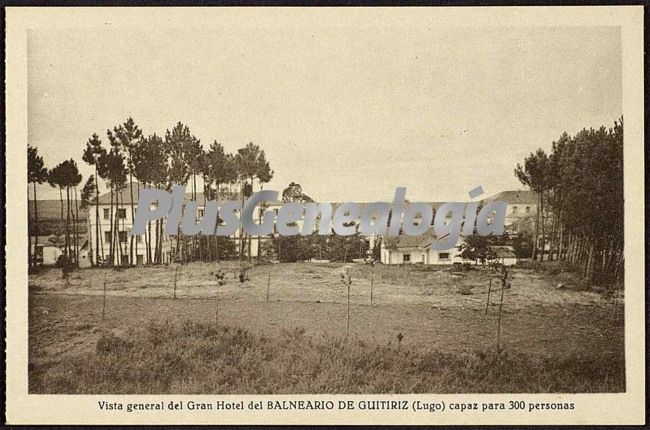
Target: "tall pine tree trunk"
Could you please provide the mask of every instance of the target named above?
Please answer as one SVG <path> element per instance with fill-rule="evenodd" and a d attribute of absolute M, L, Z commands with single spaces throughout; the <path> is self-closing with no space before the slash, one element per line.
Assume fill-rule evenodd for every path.
<path fill-rule="evenodd" d="M 130 199 L 131 219 L 131 223 L 133 224 L 135 217 L 134 205 L 133 184 L 133 178 L 131 170 L 129 173 L 130 189 Z M 136 257 L 138 248 L 137 246 L 137 242 L 134 235 L 130 235 L 129 256 L 129 264 L 132 265 L 135 263 L 134 256 L 134 242 L 135 244 L 135 253 Z"/>
<path fill-rule="evenodd" d="M 219 223 L 219 215 L 217 211 L 217 215 L 215 225 L 215 234 L 214 238 L 215 242 L 215 257 L 217 262 L 221 261 L 220 260 L 219 249 L 219 236 L 217 233 L 217 231 Z M 216 183 L 216 200 L 219 201 L 219 183 Z"/>
<path fill-rule="evenodd" d="M 62 190 L 62 186 L 59 186 L 60 196 L 60 217 L 62 224 L 64 221 L 64 216 L 63 201 Z"/>
<path fill-rule="evenodd" d="M 115 233 L 113 225 L 113 216 L 114 200 L 113 191 L 114 187 L 112 183 L 110 186 L 110 205 L 109 226 L 110 230 L 109 239 L 110 240 L 109 247 L 109 254 L 110 262 L 109 264 L 112 268 L 114 265 L 114 255 L 115 251 L 114 244 L 114 237 Z"/>
<path fill-rule="evenodd" d="M 155 263 L 160 263 L 159 243 L 160 241 L 159 225 L 160 223 L 158 219 L 156 221 L 155 229 L 156 233 L 155 240 L 154 259 Z"/>
<path fill-rule="evenodd" d="M 116 265 L 119 267 L 121 264 L 121 247 L 119 241 L 119 225 L 118 221 L 119 217 L 119 191 L 116 187 L 115 196 L 115 206 L 114 217 L 112 220 L 112 239 L 114 252 L 116 259 Z"/>
<path fill-rule="evenodd" d="M 75 255 L 76 267 L 79 268 L 79 219 L 78 208 L 77 189 L 75 185 L 74 189 L 75 209 L 75 220 L 74 224 L 75 228 L 74 227 L 75 233 Z"/>
<path fill-rule="evenodd" d="M 116 186 L 115 197 L 115 210 L 112 229 L 113 233 L 112 239 L 114 244 L 113 247 L 115 252 L 116 258 L 116 265 L 119 267 L 122 263 L 122 249 L 119 237 L 119 213 L 120 205 L 119 201 L 120 191 Z"/>
<path fill-rule="evenodd" d="M 122 266 L 123 261 L 123 257 L 124 257 L 126 253 L 126 249 L 122 249 L 122 242 L 120 236 L 120 217 L 119 215 L 120 209 L 125 209 L 120 207 L 120 203 L 123 204 L 123 200 L 124 199 L 120 200 L 121 191 L 116 191 L 116 206 L 115 229 L 116 233 L 117 231 L 116 238 L 116 242 L 118 250 L 118 266 Z"/>
<path fill-rule="evenodd" d="M 147 249 L 147 263 L 148 265 L 152 264 L 151 242 L 152 241 L 151 232 L 151 220 L 148 220 L 147 233 L 147 241 L 145 245 L 146 245 Z M 150 186 L 153 184 L 149 184 Z"/>
<path fill-rule="evenodd" d="M 546 230 L 544 224 L 545 224 L 544 219 L 544 189 L 541 189 L 543 190 L 539 193 L 540 197 L 540 200 L 542 208 L 540 216 L 541 221 L 542 225 L 542 247 L 540 256 L 539 261 L 544 261 L 544 254 L 546 251 Z"/>
<path fill-rule="evenodd" d="M 243 224 L 241 215 L 240 215 L 239 238 L 239 256 L 240 266 L 243 262 L 244 245 L 243 240 Z M 242 209 L 244 204 L 243 183 L 243 178 L 241 178 L 240 181 L 240 193 L 241 207 Z"/>
<path fill-rule="evenodd" d="M 96 255 L 95 260 L 95 264 L 98 265 L 100 254 L 99 246 L 100 240 L 100 228 L 99 223 L 100 225 L 99 210 L 99 185 L 98 178 L 97 163 L 95 163 L 95 174 L 96 196 L 95 207 L 96 223 L 95 227 L 96 247 L 95 253 Z M 89 231 L 89 236 L 91 233 Z"/>
<path fill-rule="evenodd" d="M 34 242 L 33 267 L 35 268 L 37 264 L 37 254 L 36 256 L 38 245 L 39 226 L 38 221 L 38 209 L 36 189 L 36 182 L 33 183 L 34 197 L 34 230 L 33 228 L 35 238 Z"/>
<path fill-rule="evenodd" d="M 65 225 L 64 213 L 63 202 L 62 186 L 59 186 L 60 196 L 60 215 L 61 223 Z M 64 253 L 67 259 L 67 249 L 64 240 Z"/>
<path fill-rule="evenodd" d="M 258 264 L 261 264 L 261 237 L 259 234 L 257 237 L 257 258 Z M 262 206 L 263 205 L 260 205 L 259 214 L 259 221 L 257 222 L 261 223 L 262 221 L 264 210 Z M 260 191 L 263 191 L 263 184 L 260 180 Z"/>
<path fill-rule="evenodd" d="M 197 235 L 193 235 L 192 238 L 192 245 L 191 261 L 192 261 L 196 260 L 197 246 Z M 192 200 L 196 202 L 196 175 L 193 171 L 192 174 Z M 196 212 L 194 213 L 195 223 L 198 221 L 198 215 Z"/>
<path fill-rule="evenodd" d="M 66 187 L 66 233 L 65 238 L 66 254 L 69 260 L 71 256 L 70 241 L 70 234 L 69 230 L 70 224 L 70 198 L 69 187 Z"/>
<path fill-rule="evenodd" d="M 539 230 L 540 208 L 540 195 L 541 194 L 537 193 L 538 201 L 538 203 L 536 211 L 535 232 L 535 236 L 533 241 L 533 245 L 532 254 L 531 256 L 532 260 L 536 260 L 537 256 L 537 252 L 539 236 Z"/>

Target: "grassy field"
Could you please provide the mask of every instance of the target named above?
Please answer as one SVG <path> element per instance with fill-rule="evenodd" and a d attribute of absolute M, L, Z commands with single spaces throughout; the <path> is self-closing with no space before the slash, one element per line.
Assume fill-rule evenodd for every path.
<path fill-rule="evenodd" d="M 29 386 L 32 393 L 351 393 L 444 392 L 616 392 L 625 391 L 622 299 L 584 290 L 569 272 L 547 273 L 529 269 L 512 269 L 511 288 L 505 292 L 501 325 L 501 354 L 495 353 L 499 294 L 493 294 L 486 314 L 487 287 L 493 274 L 479 268 L 456 274 L 447 268 L 401 267 L 304 263 L 257 266 L 250 271 L 248 283 L 239 284 L 234 264 L 223 264 L 227 283 L 219 287 L 211 274 L 216 266 L 205 262 L 186 265 L 117 270 L 91 269 L 74 273 L 67 284 L 55 268 L 30 276 Z M 347 289 L 339 277 L 346 268 L 351 277 L 349 332 L 347 336 Z M 369 305 L 371 280 L 373 304 Z"/>

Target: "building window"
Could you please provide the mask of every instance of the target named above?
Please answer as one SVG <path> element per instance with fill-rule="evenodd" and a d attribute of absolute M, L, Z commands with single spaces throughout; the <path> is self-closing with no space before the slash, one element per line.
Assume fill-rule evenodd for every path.
<path fill-rule="evenodd" d="M 122 243 L 126 243 L 127 241 L 127 232 L 125 231 L 119 231 L 118 233 L 119 241 Z"/>
<path fill-rule="evenodd" d="M 409 254 L 404 254 L 403 259 L 404 262 L 410 262 L 410 259 L 411 255 Z"/>
<path fill-rule="evenodd" d="M 109 208 L 104 208 L 103 211 L 103 216 L 105 220 L 108 220 L 110 217 L 110 213 Z"/>
<path fill-rule="evenodd" d="M 106 243 L 110 243 L 111 241 L 111 230 L 104 232 L 104 239 Z"/>
<path fill-rule="evenodd" d="M 200 208 L 198 210 L 198 217 L 201 218 L 204 216 L 204 209 Z"/>
<path fill-rule="evenodd" d="M 518 207 L 517 206 L 513 206 L 512 209 L 512 214 L 517 214 L 518 210 Z"/>
<path fill-rule="evenodd" d="M 142 243 L 143 239 L 142 240 L 142 235 L 137 235 L 136 238 L 136 243 Z"/>
<path fill-rule="evenodd" d="M 448 260 L 450 256 L 450 254 L 448 253 L 439 253 L 439 259 L 442 260 Z"/>
<path fill-rule="evenodd" d="M 525 208 L 525 212 L 528 213 L 530 213 L 531 209 L 531 208 L 530 206 L 526 206 Z"/>
<path fill-rule="evenodd" d="M 124 208 L 118 208 L 118 212 L 117 212 L 119 220 L 120 219 L 126 219 L 126 209 Z"/>

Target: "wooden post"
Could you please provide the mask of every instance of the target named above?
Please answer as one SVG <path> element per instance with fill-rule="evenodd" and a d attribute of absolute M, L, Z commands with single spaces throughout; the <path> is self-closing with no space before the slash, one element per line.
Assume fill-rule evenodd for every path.
<path fill-rule="evenodd" d="M 105 276 L 103 286 L 103 299 L 102 316 L 102 320 L 106 319 L 105 318 L 106 297 L 106 273 Z"/>
<path fill-rule="evenodd" d="M 173 298 L 176 299 L 176 295 L 177 279 L 178 266 L 176 266 L 175 269 L 174 285 L 173 288 Z"/>
<path fill-rule="evenodd" d="M 268 275 L 267 282 L 266 296 L 266 300 L 267 304 L 269 302 L 269 298 L 270 282 L 270 272 Z"/>
<path fill-rule="evenodd" d="M 350 311 L 350 288 L 351 280 L 350 280 L 348 271 L 346 268 L 347 282 L 347 310 L 346 331 L 346 335 L 349 335 L 349 331 Z"/>
<path fill-rule="evenodd" d="M 498 323 L 497 340 L 497 353 L 501 352 L 500 343 L 500 335 L 501 319 L 503 302 L 505 286 L 504 284 L 502 287 L 501 293 L 501 297 L 499 307 Z"/>
<path fill-rule="evenodd" d="M 216 303 L 215 320 L 217 327 L 219 323 L 219 293 L 217 288 L 216 293 Z"/>
<path fill-rule="evenodd" d="M 487 316 L 489 304 L 490 298 L 491 289 L 492 279 L 490 279 L 488 292 L 487 297 L 485 313 Z"/>
<path fill-rule="evenodd" d="M 373 294 L 374 276 L 374 260 L 372 263 L 371 271 L 371 275 L 370 294 L 370 304 L 372 307 L 373 303 Z"/>
<path fill-rule="evenodd" d="M 507 286 L 507 282 L 508 272 L 505 266 L 502 266 L 502 273 L 501 284 L 502 282 L 501 296 L 499 306 L 498 324 L 497 331 L 497 354 L 499 354 L 501 350 L 500 344 L 501 324 L 502 309 L 503 305 L 504 296 L 504 292 Z"/>

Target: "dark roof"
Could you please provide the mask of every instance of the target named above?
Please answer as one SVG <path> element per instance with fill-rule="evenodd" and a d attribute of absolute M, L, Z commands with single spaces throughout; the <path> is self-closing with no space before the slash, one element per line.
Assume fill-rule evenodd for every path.
<path fill-rule="evenodd" d="M 120 204 L 123 205 L 130 204 L 131 200 L 131 188 L 128 183 L 124 189 L 120 190 L 119 195 Z M 133 181 L 133 198 L 134 204 L 137 204 L 139 197 L 139 190 L 146 188 L 137 182 Z M 99 201 L 100 205 L 110 205 L 111 201 L 111 191 L 99 195 Z M 192 200 L 192 193 L 187 191 L 191 190 L 189 183 L 186 187 L 185 200 L 187 202 Z M 195 200 L 200 204 L 204 202 L 203 192 L 197 191 Z M 230 199 L 235 199 L 238 197 L 238 192 L 228 198 Z M 115 193 L 113 193 L 113 204 L 115 204 Z"/>
<path fill-rule="evenodd" d="M 397 236 L 384 236 L 384 241 L 386 248 L 393 249 L 414 247 L 421 248 L 428 246 L 436 238 L 432 228 L 429 228 L 426 232 L 418 236 L 412 236 L 404 234 L 401 234 Z"/>
<path fill-rule="evenodd" d="M 65 235 L 58 236 L 54 235 L 38 235 L 38 243 L 39 245 L 55 247 L 60 247 L 64 246 L 65 240 Z M 79 234 L 78 242 L 79 242 L 80 249 L 86 245 L 88 241 L 88 238 L 86 234 Z M 33 236 L 30 236 L 30 244 L 33 245 L 35 244 Z M 71 231 L 70 241 L 74 241 L 74 236 Z"/>
<path fill-rule="evenodd" d="M 508 246 L 491 246 L 490 249 L 495 255 L 498 258 L 509 258 L 516 257 L 516 254 L 513 247 Z"/>
<path fill-rule="evenodd" d="M 53 246 L 57 246 L 57 244 L 59 242 L 63 243 L 64 240 L 61 236 L 58 241 L 57 243 L 57 238 L 55 235 L 39 235 L 38 238 L 38 244 L 40 245 Z M 35 236 L 30 236 L 29 238 L 31 246 L 35 244 L 34 237 Z M 52 240 L 49 239 L 52 238 Z"/>
<path fill-rule="evenodd" d="M 128 183 L 126 187 L 119 192 L 119 197 L 121 204 L 130 204 L 131 187 Z M 137 182 L 133 180 L 133 194 L 134 204 L 136 204 L 139 199 L 139 190 L 145 188 Z M 99 198 L 100 205 L 109 205 L 111 202 L 111 192 L 107 192 L 100 195 Z M 230 197 L 220 196 L 220 199 L 234 200 L 239 198 L 239 192 L 234 192 Z M 187 191 L 190 190 L 190 185 L 186 186 L 185 201 L 192 201 L 192 193 Z M 200 204 L 204 202 L 203 193 L 197 191 L 195 200 Z M 444 203 L 442 202 L 424 202 L 430 204 L 435 211 Z M 343 202 L 331 202 L 332 212 L 333 214 Z M 360 212 L 361 214 L 370 203 L 368 201 L 363 203 L 357 203 L 360 208 Z M 270 202 L 270 206 L 282 206 L 285 202 L 278 200 Z M 408 208 L 410 202 L 406 201 L 405 208 Z M 319 203 L 328 203 L 326 202 L 316 202 Z M 115 199 L 115 193 L 112 198 Z M 116 202 L 113 200 L 113 205 Z M 390 204 L 392 202 L 385 202 Z M 39 207 L 39 214 L 40 212 L 40 205 Z"/>
<path fill-rule="evenodd" d="M 139 190 L 145 187 L 135 181 L 134 182 L 126 184 L 125 188 L 124 188 L 118 192 L 119 198 L 120 203 L 130 203 L 131 195 L 131 183 L 133 186 L 133 196 L 134 204 L 137 204 L 139 197 Z M 109 191 L 99 195 L 99 205 L 110 205 L 111 203 L 115 204 L 116 194 Z"/>
<path fill-rule="evenodd" d="M 509 204 L 537 204 L 537 193 L 533 191 L 527 190 L 517 190 L 515 191 L 504 191 L 491 196 L 483 200 L 487 202 L 492 201 L 503 201 Z"/>
<path fill-rule="evenodd" d="M 404 209 L 408 208 L 411 203 L 426 203 L 432 206 L 433 209 L 436 210 L 445 203 L 441 202 L 413 202 L 405 201 Z M 362 213 L 368 205 L 375 202 L 364 202 L 360 203 L 358 202 L 354 202 L 359 205 L 360 209 L 360 213 Z M 333 212 L 344 202 L 331 202 Z M 392 205 L 392 201 L 386 201 L 389 205 Z"/>
<path fill-rule="evenodd" d="M 484 199 L 487 202 L 496 200 L 505 202 L 509 204 L 535 204 L 537 201 L 537 193 L 527 190 L 520 190 L 518 191 L 504 191 Z M 130 203 L 130 197 L 131 189 L 128 183 L 125 188 L 121 190 L 119 194 L 120 202 L 124 204 Z M 111 202 L 111 193 L 107 192 L 99 195 L 99 201 L 101 205 L 109 205 Z M 139 189 L 145 188 L 137 182 L 133 181 L 133 195 L 134 203 L 137 203 L 139 196 Z M 423 202 L 431 205 L 435 212 L 445 203 L 443 202 Z M 234 200 L 239 198 L 239 192 L 234 192 L 230 197 L 223 196 L 219 199 Z M 192 201 L 192 193 L 187 191 L 191 189 L 188 183 L 185 195 L 185 201 Z M 197 190 L 196 197 L 196 201 L 200 203 L 204 201 L 203 193 Z M 371 202 L 365 202 L 361 203 L 355 202 L 359 205 L 361 214 Z M 333 214 L 342 203 L 344 202 L 331 202 Z M 59 202 L 55 200 L 44 201 L 45 202 L 52 202 L 47 205 L 54 210 L 53 203 L 56 203 L 56 209 L 59 209 Z M 271 202 L 272 206 L 281 205 L 285 203 L 281 201 Z M 408 208 L 412 202 L 407 201 L 404 208 Z M 39 218 L 41 211 L 41 200 L 39 200 Z M 318 202 L 322 204 L 328 202 Z M 80 208 L 80 218 L 82 212 Z M 385 203 L 391 204 L 391 201 Z"/>

